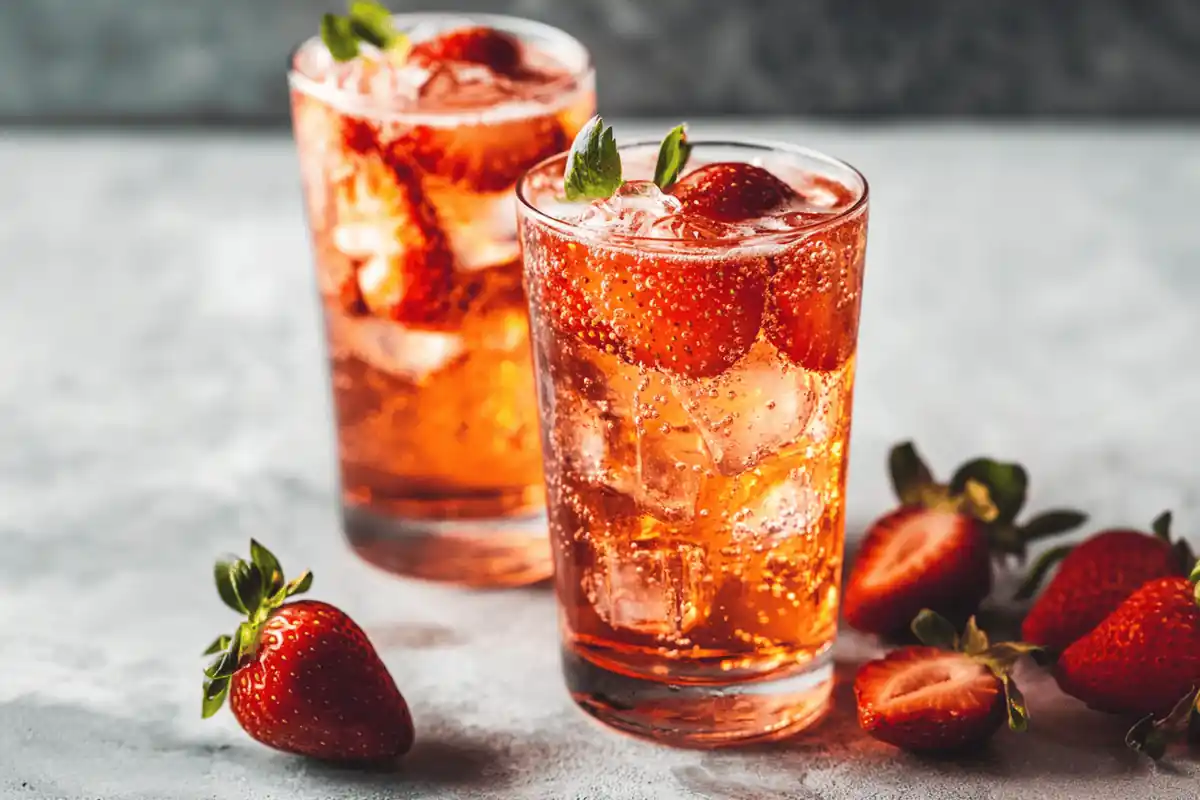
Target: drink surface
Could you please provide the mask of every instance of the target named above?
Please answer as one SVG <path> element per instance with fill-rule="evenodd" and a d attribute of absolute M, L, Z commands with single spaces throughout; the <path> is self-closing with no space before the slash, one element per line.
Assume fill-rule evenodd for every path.
<path fill-rule="evenodd" d="M 673 683 L 726 683 L 781 675 L 803 667 L 829 649 L 836 632 L 855 350 L 866 236 L 865 184 L 850 170 L 832 175 L 788 154 L 759 153 L 752 158 L 786 183 L 765 213 L 743 216 L 720 206 L 732 197 L 750 197 L 750 188 L 728 183 L 745 169 L 705 164 L 723 160 L 720 146 L 699 145 L 683 178 L 667 194 L 647 180 L 653 170 L 653 152 L 623 154 L 627 183 L 610 199 L 583 205 L 562 202 L 562 162 L 541 166 L 523 185 L 522 236 L 531 295 L 550 518 L 567 648 L 594 665 L 628 676 Z"/>
<path fill-rule="evenodd" d="M 527 306 L 522 286 L 512 189 L 522 170 L 565 148 L 592 111 L 594 99 L 586 53 L 568 37 L 543 26 L 516 21 L 513 33 L 475 26 L 450 16 L 412 15 L 396 18 L 413 43 L 406 61 L 392 61 L 380 52 L 337 63 L 319 40 L 307 41 L 295 54 L 291 76 L 294 123 L 329 344 L 345 505 L 413 519 L 487 518 L 536 512 L 543 503 L 538 423 L 530 360 Z"/>

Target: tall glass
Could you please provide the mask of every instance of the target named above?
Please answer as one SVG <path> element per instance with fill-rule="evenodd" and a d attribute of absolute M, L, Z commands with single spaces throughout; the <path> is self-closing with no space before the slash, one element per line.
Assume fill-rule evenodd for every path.
<path fill-rule="evenodd" d="M 360 556 L 397 574 L 483 586 L 522 584 L 546 578 L 552 567 L 546 536 L 538 425 L 514 206 L 514 184 L 524 169 L 565 148 L 594 110 L 593 72 L 585 48 L 562 31 L 530 21 L 491 15 L 403 14 L 393 20 L 414 46 L 406 63 L 368 53 L 348 62 L 336 62 L 317 37 L 298 47 L 289 76 L 295 129 L 326 326 L 337 427 L 345 534 Z M 419 50 L 444 32 L 481 25 L 506 33 L 519 54 L 498 72 L 483 64 L 445 60 L 446 48 Z"/>
<path fill-rule="evenodd" d="M 535 166 L 518 188 L 521 235 L 531 307 L 550 524 L 561 616 L 563 667 L 570 693 L 585 711 L 619 729 L 671 743 L 701 746 L 782 738 L 818 720 L 830 696 L 842 563 L 845 490 L 857 332 L 866 240 L 867 184 L 854 168 L 820 154 L 784 145 L 696 142 L 688 168 L 714 162 L 751 162 L 765 167 L 800 192 L 806 210 L 745 225 L 699 224 L 668 216 L 637 236 L 613 232 L 659 202 L 633 192 L 606 211 L 586 214 L 562 201 L 563 156 Z M 621 147 L 626 179 L 652 177 L 656 144 Z"/>

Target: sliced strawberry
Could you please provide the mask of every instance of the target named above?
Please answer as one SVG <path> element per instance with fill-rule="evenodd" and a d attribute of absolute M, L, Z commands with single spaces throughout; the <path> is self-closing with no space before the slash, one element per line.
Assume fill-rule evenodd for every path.
<path fill-rule="evenodd" d="M 773 275 L 770 282 L 765 327 L 768 339 L 793 362 L 809 370 L 832 371 L 844 364 L 855 351 L 858 333 L 866 233 L 866 212 L 828 229 L 820 231 L 788 247 L 773 259 Z"/>
<path fill-rule="evenodd" d="M 798 198 L 796 190 L 764 168 L 741 162 L 720 162 L 701 167 L 689 173 L 677 182 L 669 191 L 683 202 L 683 211 L 726 222 L 733 222 L 760 217 L 769 212 L 779 210 Z"/>
<path fill-rule="evenodd" d="M 367 123 L 347 118 L 342 135 L 346 150 L 346 167 L 333 178 L 337 227 L 334 246 L 355 260 L 359 297 L 372 314 L 416 326 L 444 326 L 452 320 L 453 258 L 432 206 L 425 197 L 418 170 L 399 148 L 382 146 L 375 130 Z"/>
<path fill-rule="evenodd" d="M 963 513 L 914 507 L 903 507 L 881 518 L 868 529 L 844 591 L 843 612 L 847 623 L 861 631 L 888 635 L 903 631 L 922 608 L 930 608 L 958 622 L 972 614 L 990 590 L 992 578 L 987 534 L 980 521 Z"/>
<path fill-rule="evenodd" d="M 946 752 L 960 751 L 982 744 L 1002 726 L 1006 718 L 1006 702 L 1003 684 L 996 674 L 982 663 L 962 653 L 913 646 L 893 651 L 884 658 L 864 664 L 857 674 L 854 685 L 860 727 L 873 737 L 907 750 Z"/>
<path fill-rule="evenodd" d="M 475 192 L 497 192 L 511 190 L 522 173 L 539 162 L 566 149 L 570 143 L 569 135 L 555 116 L 547 115 L 537 117 L 478 125 L 464 124 L 451 127 L 415 126 L 397 140 L 396 149 L 405 153 L 426 173 L 464 187 Z"/>
<path fill-rule="evenodd" d="M 630 362 L 688 377 L 712 376 L 725 371 L 748 351 L 758 333 L 763 313 L 766 259 L 757 257 L 727 258 L 669 257 L 651 252 L 634 252 L 574 241 L 534 222 L 527 226 L 525 237 L 526 257 L 542 259 L 534 269 L 542 305 L 557 328 L 598 346 L 608 347 Z"/>
<path fill-rule="evenodd" d="M 447 31 L 431 39 L 416 43 L 409 52 L 409 60 L 422 65 L 434 65 L 448 61 L 454 61 L 485 65 L 498 74 L 512 77 L 519 74 L 523 58 L 520 40 L 510 34 L 484 26 L 472 26 Z"/>

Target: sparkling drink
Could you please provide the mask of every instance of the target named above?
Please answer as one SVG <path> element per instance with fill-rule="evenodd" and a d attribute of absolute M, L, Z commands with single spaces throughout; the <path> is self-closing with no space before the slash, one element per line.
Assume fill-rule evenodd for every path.
<path fill-rule="evenodd" d="M 547 26 L 502 16 L 412 15 L 394 16 L 392 23 L 411 43 L 407 55 L 366 49 L 352 60 L 337 61 L 319 37 L 298 47 L 290 75 L 295 130 L 328 340 L 347 538 L 364 558 L 396 573 L 474 585 L 520 584 L 546 578 L 552 567 L 545 531 L 544 502 L 527 312 L 516 234 L 513 186 L 524 169 L 565 148 L 594 108 L 593 77 L 587 53 L 572 37 Z"/>
<path fill-rule="evenodd" d="M 521 233 L 531 305 L 551 535 L 562 624 L 564 673 L 573 698 L 589 713 L 623 730 L 675 743 L 706 745 L 782 737 L 813 723 L 825 708 L 832 684 L 831 648 L 837 628 L 851 403 L 867 221 L 866 180 L 849 166 L 808 151 L 781 146 L 695 143 L 688 171 L 668 195 L 646 179 L 653 173 L 654 145 L 621 147 L 626 183 L 610 198 L 583 206 L 562 201 L 565 157 L 550 159 L 529 172 L 518 189 Z M 739 177 L 751 161 L 785 182 L 762 212 L 728 207 L 757 202 Z"/>

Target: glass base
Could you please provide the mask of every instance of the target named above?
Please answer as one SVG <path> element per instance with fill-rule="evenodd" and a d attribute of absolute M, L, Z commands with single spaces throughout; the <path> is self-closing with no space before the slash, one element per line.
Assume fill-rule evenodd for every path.
<path fill-rule="evenodd" d="M 564 647 L 563 668 L 570 695 L 583 710 L 604 724 L 638 737 L 675 746 L 698 748 L 710 748 L 766 742 L 787 738 L 819 722 L 828 709 L 834 684 L 832 656 L 827 652 L 800 670 L 778 678 L 725 684 L 670 684 L 628 676 L 599 667 Z"/>
<path fill-rule="evenodd" d="M 398 575 L 479 588 L 495 588 L 527 585 L 551 577 L 553 566 L 547 535 L 547 522 L 544 514 L 501 519 L 419 520 L 386 516 L 360 506 L 343 506 L 344 531 L 351 546 L 360 557 L 373 565 Z"/>

